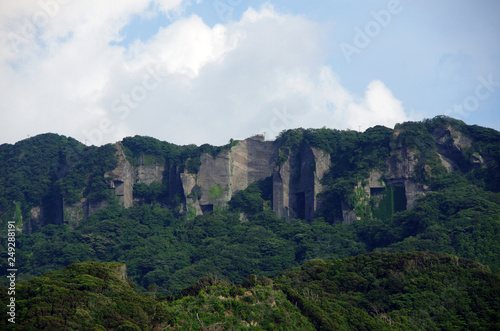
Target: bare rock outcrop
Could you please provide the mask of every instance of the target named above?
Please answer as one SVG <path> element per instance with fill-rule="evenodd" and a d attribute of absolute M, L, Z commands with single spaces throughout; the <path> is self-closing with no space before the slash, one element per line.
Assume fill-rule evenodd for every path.
<path fill-rule="evenodd" d="M 64 204 L 64 223 L 68 224 L 70 228 L 76 227 L 83 219 L 89 215 L 87 208 L 88 205 L 86 199 L 81 199 L 79 202 L 69 205 Z"/>
<path fill-rule="evenodd" d="M 137 169 L 136 178 L 136 182 L 139 183 L 144 183 L 149 185 L 150 184 L 154 182 L 162 182 L 163 180 L 163 174 L 165 170 L 165 167 L 157 165 L 140 165 Z"/>
<path fill-rule="evenodd" d="M 130 208 L 133 204 L 133 186 L 135 182 L 135 171 L 128 161 L 123 151 L 121 143 L 116 143 L 115 146 L 117 148 L 116 157 L 118 161 L 118 167 L 114 169 L 114 170 L 107 174 L 110 178 L 111 183 L 110 184 L 111 188 L 114 189 L 115 195 L 119 197 L 120 203 L 126 208 Z"/>
<path fill-rule="evenodd" d="M 407 203 L 406 205 L 406 209 L 412 209 L 417 199 L 426 194 L 428 190 L 424 185 L 420 184 L 415 181 L 416 175 L 416 167 L 418 162 L 418 158 L 415 151 L 405 148 L 399 148 L 393 152 L 390 160 L 387 165 L 387 170 L 385 176 L 385 183 L 388 185 L 399 186 L 403 186 L 404 188 Z"/>
<path fill-rule="evenodd" d="M 195 174 L 191 174 L 185 171 L 185 172 L 180 174 L 180 178 L 182 183 L 183 191 L 184 196 L 186 201 L 186 210 L 189 212 L 191 208 L 194 208 L 195 215 L 201 215 L 202 211 L 198 197 L 194 190 L 197 185 L 197 179 Z"/>
<path fill-rule="evenodd" d="M 330 154 L 302 143 L 299 149 L 291 151 L 286 162 L 276 166 L 276 161 L 279 154 L 279 143 L 274 141 L 266 141 L 261 134 L 237 142 L 232 147 L 223 150 L 217 155 L 204 154 L 200 156 L 201 163 L 197 174 L 190 173 L 179 164 L 145 164 L 144 159 L 139 159 L 139 165 L 135 168 L 130 165 L 126 158 L 120 143 L 116 143 L 118 167 L 107 174 L 110 185 L 125 207 L 130 207 L 133 203 L 133 184 L 138 183 L 168 182 L 168 204 L 175 207 L 182 203 L 181 209 L 193 215 L 200 215 L 215 208 L 226 206 L 235 193 L 245 189 L 252 183 L 272 176 L 273 186 L 273 209 L 278 217 L 312 220 L 316 212 L 322 204 L 320 194 L 324 189 L 320 181 L 329 170 L 331 165 Z M 428 187 L 417 181 L 417 169 L 419 165 L 419 154 L 413 149 L 399 145 L 391 147 L 391 157 L 386 162 L 385 169 L 372 170 L 369 177 L 354 188 L 359 196 L 356 206 L 349 206 L 346 201 L 341 201 L 341 207 L 343 222 L 351 222 L 357 219 L 374 203 L 372 197 L 383 198 L 386 186 L 397 188 L 398 204 L 409 209 L 413 208 L 418 198 L 428 193 Z M 480 166 L 485 162 L 479 154 L 465 158 L 465 152 L 471 145 L 471 139 L 450 127 L 433 131 L 433 138 L 436 143 L 436 151 L 443 166 L 449 172 L 455 170 L 469 170 L 476 166 Z M 103 205 L 89 206 L 88 214 L 98 209 Z M 396 136 L 401 132 L 395 131 Z"/>
<path fill-rule="evenodd" d="M 180 178 L 185 201 L 185 210 L 192 211 L 193 207 L 197 215 L 217 207 L 225 206 L 236 192 L 246 189 L 251 183 L 273 176 L 273 208 L 278 217 L 295 218 L 312 219 L 321 202 L 317 196 L 323 189 L 320 181 L 330 168 L 330 158 L 329 154 L 321 150 L 303 145 L 298 153 L 291 155 L 288 161 L 277 167 L 276 162 L 279 147 L 276 142 L 266 141 L 262 135 L 257 135 L 239 142 L 231 148 L 223 151 L 215 157 L 208 154 L 202 154 L 200 168 L 197 174 L 181 173 Z"/>
<path fill-rule="evenodd" d="M 199 171 L 196 175 L 187 173 L 181 174 L 181 179 L 186 202 L 197 208 L 198 213 L 198 204 L 201 210 L 210 210 L 218 206 L 224 206 L 231 198 L 237 192 L 246 188 L 252 183 L 268 177 L 272 175 L 277 151 L 277 145 L 273 142 L 265 141 L 263 135 L 257 135 L 244 140 L 240 141 L 230 149 L 224 150 L 218 155 L 214 157 L 208 154 L 201 155 L 201 165 Z M 200 194 L 198 203 L 189 197 L 190 194 L 195 185 L 200 189 Z"/>

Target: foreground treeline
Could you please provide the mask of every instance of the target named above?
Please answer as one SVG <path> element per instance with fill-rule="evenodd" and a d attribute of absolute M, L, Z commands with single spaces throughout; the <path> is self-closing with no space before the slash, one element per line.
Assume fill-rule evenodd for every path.
<path fill-rule="evenodd" d="M 118 263 L 84 262 L 17 284 L 17 324 L 8 324 L 5 318 L 1 320 L 2 329 L 46 330 L 166 330 L 170 329 L 201 330 L 253 329 L 258 330 L 436 330 L 498 330 L 500 326 L 500 276 L 492 273 L 488 267 L 468 259 L 462 259 L 451 255 L 421 252 L 417 253 L 373 253 L 337 260 L 311 260 L 302 266 L 284 271 L 273 279 L 263 276 L 249 275 L 238 286 L 215 276 L 205 277 L 180 292 L 176 297 L 164 298 L 157 295 L 155 287 L 147 294 L 136 293 L 133 284 L 127 281 L 125 265 Z M 7 298 L 2 290 L 2 311 L 4 316 Z"/>

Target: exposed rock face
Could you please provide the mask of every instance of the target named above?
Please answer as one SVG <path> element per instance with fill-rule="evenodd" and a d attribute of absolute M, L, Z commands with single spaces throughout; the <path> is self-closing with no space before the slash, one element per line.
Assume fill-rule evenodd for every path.
<path fill-rule="evenodd" d="M 133 186 L 135 182 L 135 171 L 126 158 L 122 148 L 121 143 L 116 143 L 115 146 L 117 150 L 116 156 L 118 160 L 118 167 L 112 171 L 108 174 L 111 178 L 111 186 L 114 190 L 116 195 L 120 198 L 120 203 L 126 208 L 133 206 Z"/>
<path fill-rule="evenodd" d="M 264 136 L 256 136 L 240 141 L 229 149 L 223 150 L 216 156 L 205 154 L 200 157 L 201 163 L 197 174 L 187 173 L 186 163 L 181 163 L 177 157 L 169 158 L 156 154 L 152 155 L 144 154 L 138 158 L 134 157 L 133 166 L 127 160 L 121 143 L 115 143 L 117 167 L 103 177 L 125 208 L 131 207 L 134 203 L 133 193 L 135 184 L 163 183 L 161 189 L 168 188 L 168 192 L 162 191 L 160 197 L 162 205 L 175 208 L 191 217 L 226 205 L 234 195 L 256 181 L 272 177 L 273 209 L 278 217 L 312 220 L 321 206 L 330 207 L 318 196 L 324 189 L 320 182 L 331 167 L 330 155 L 305 143 L 298 148 L 291 151 L 287 161 L 280 165 L 275 165 L 279 155 L 279 142 L 265 141 Z M 475 145 L 472 149 L 472 140 L 450 125 L 433 130 L 432 136 L 422 136 L 427 141 L 415 141 L 408 146 L 416 145 L 416 149 L 394 144 L 400 141 L 397 137 L 403 129 L 393 131 L 395 138 L 390 140 L 390 157 L 379 170 L 372 170 L 368 178 L 358 181 L 348 202 L 334 193 L 324 196 L 332 206 L 335 221 L 350 223 L 361 218 L 377 217 L 385 219 L 395 212 L 413 208 L 418 198 L 426 194 L 429 188 L 417 180 L 442 173 L 441 167 L 436 165 L 437 159 L 447 172 L 458 171 L 465 173 L 488 164 L 491 160 Z M 82 190 L 81 200 L 70 205 L 65 202 L 62 194 L 41 206 L 35 206 L 20 225 L 23 231 L 31 232 L 49 223 L 77 226 L 81 220 L 108 206 L 108 201 L 89 201 Z M 159 186 L 155 185 L 150 192 L 156 195 Z M 242 222 L 247 220 L 246 214 L 239 217 Z M 430 160 L 429 164 L 423 164 L 423 160 Z M 136 202 L 143 201 L 137 197 Z"/>
<path fill-rule="evenodd" d="M 425 186 L 421 185 L 410 179 L 404 182 L 404 186 L 407 204 L 406 205 L 406 209 L 412 209 L 415 205 L 416 201 L 422 196 L 426 194 L 428 190 Z"/>
<path fill-rule="evenodd" d="M 276 143 L 264 140 L 264 136 L 258 135 L 239 142 L 236 146 L 231 149 L 232 157 L 232 161 L 230 165 L 232 173 L 232 192 L 235 193 L 246 188 L 250 184 L 254 182 L 268 177 L 272 175 L 277 155 L 278 147 Z"/>
<path fill-rule="evenodd" d="M 320 182 L 324 175 L 330 168 L 330 156 L 326 153 L 317 149 L 302 145 L 299 153 L 293 153 L 284 164 L 276 167 L 273 174 L 273 209 L 278 217 L 286 217 L 287 219 L 296 218 L 311 220 L 319 205 L 317 195 L 322 192 L 323 188 Z"/>
<path fill-rule="evenodd" d="M 237 192 L 245 189 L 252 183 L 272 176 L 273 184 L 273 209 L 278 217 L 312 220 L 322 201 L 318 196 L 323 190 L 321 180 L 330 169 L 331 164 L 330 155 L 323 151 L 303 144 L 298 150 L 291 151 L 287 161 L 276 167 L 276 162 L 279 152 L 279 143 L 271 141 L 266 141 L 261 134 L 238 142 L 235 146 L 221 152 L 216 157 L 204 153 L 200 158 L 201 164 L 197 174 L 179 171 L 180 165 L 171 164 L 167 161 L 166 165 L 154 164 L 145 165 L 145 157 L 139 159 L 139 166 L 135 168 L 127 161 L 120 142 L 116 144 L 118 167 L 106 175 L 110 186 L 126 208 L 133 205 L 133 184 L 138 183 L 168 182 L 168 204 L 174 207 L 182 205 L 180 209 L 192 215 L 199 215 L 216 207 L 225 206 Z M 349 206 L 346 201 L 341 201 L 342 221 L 350 223 L 359 218 L 355 213 L 366 214 L 366 206 L 373 203 L 371 197 L 375 196 L 381 199 L 386 186 L 398 187 L 399 202 L 408 209 L 412 209 L 419 197 L 426 194 L 428 188 L 415 180 L 418 157 L 414 151 L 400 146 L 392 147 L 390 159 L 386 163 L 385 169 L 372 171 L 366 181 L 360 182 L 355 189 L 358 195 L 355 206 Z M 477 153 L 466 158 L 464 151 L 471 146 L 471 139 L 450 127 L 433 131 L 433 137 L 437 145 L 436 151 L 442 164 L 448 172 L 455 170 L 467 171 L 484 164 L 483 158 Z M 83 218 L 107 206 L 107 202 L 83 202 L 74 206 L 64 208 L 64 221 L 68 219 L 76 224 Z M 40 217 L 34 217 L 31 223 L 35 224 Z M 43 215 L 42 210 L 38 214 Z"/>
<path fill-rule="evenodd" d="M 266 141 L 263 136 L 258 135 L 238 142 L 230 149 L 223 151 L 215 157 L 206 153 L 200 157 L 201 163 L 198 173 L 179 172 L 178 166 L 144 165 L 141 158 L 139 167 L 134 169 L 127 160 L 120 143 L 116 143 L 118 167 L 107 175 L 110 179 L 110 186 L 126 208 L 133 205 L 133 183 L 145 183 L 162 182 L 167 175 L 169 201 L 174 205 L 182 204 L 182 209 L 192 215 L 200 215 L 217 207 L 225 206 L 235 193 L 246 188 L 253 182 L 273 176 L 273 209 L 278 217 L 312 220 L 322 201 L 317 195 L 323 191 L 321 180 L 330 169 L 331 162 L 330 155 L 323 151 L 303 144 L 298 151 L 293 151 L 286 162 L 276 167 L 279 146 L 276 142 Z M 418 160 L 414 152 L 403 148 L 393 150 L 391 159 L 387 163 L 386 171 L 372 171 L 368 180 L 368 184 L 362 187 L 366 200 L 382 191 L 386 185 L 404 186 L 408 210 L 413 207 L 418 197 L 426 193 L 426 188 L 414 181 L 416 167 Z M 352 222 L 359 217 L 343 200 L 342 209 L 343 222 Z M 106 202 L 89 203 L 85 214 L 89 215 L 107 206 Z M 453 146 L 466 146 L 471 142 L 461 136 Z M 443 154 L 443 163 L 449 162 L 448 169 L 453 167 Z M 175 199 L 178 193 L 182 194 L 183 202 Z M 479 156 L 475 162 L 482 162 Z"/>
<path fill-rule="evenodd" d="M 473 154 L 470 159 L 466 157 L 467 153 L 463 153 L 472 146 L 472 141 L 466 136 L 459 131 L 455 130 L 450 126 L 443 129 L 441 128 L 434 130 L 433 135 L 437 143 L 437 152 L 440 156 L 441 162 L 448 172 L 454 170 L 459 170 L 463 172 L 467 172 L 475 168 L 484 164 L 484 161 L 480 155 Z"/>
<path fill-rule="evenodd" d="M 414 151 L 403 148 L 397 148 L 387 166 L 387 173 L 385 176 L 385 183 L 388 185 L 400 185 L 404 186 L 407 204 L 405 208 L 412 209 L 418 197 L 426 194 L 427 189 L 422 185 L 416 183 L 414 179 L 416 176 L 415 170 L 418 160 Z"/>
<path fill-rule="evenodd" d="M 368 180 L 368 185 L 370 189 L 381 189 L 385 188 L 385 184 L 383 180 L 383 173 L 378 170 L 374 170 L 370 172 L 370 176 Z"/>
<path fill-rule="evenodd" d="M 412 177 L 415 173 L 415 168 L 417 164 L 418 160 L 416 156 L 414 151 L 403 148 L 399 148 L 393 152 L 391 158 L 387 166 L 387 174 L 386 178 L 397 179 L 407 179 Z"/>
<path fill-rule="evenodd" d="M 232 152 L 227 150 L 222 152 L 215 158 L 207 154 L 201 155 L 201 164 L 199 172 L 196 177 L 196 180 L 201 189 L 200 205 L 205 206 L 220 206 L 229 201 L 233 193 L 232 188 L 233 181 L 232 180 Z"/>
<path fill-rule="evenodd" d="M 275 212 L 278 217 L 290 217 L 290 197 L 289 193 L 290 191 L 291 163 L 289 158 L 285 163 L 281 165 L 276 167 L 273 174 L 273 208 Z"/>
<path fill-rule="evenodd" d="M 186 172 L 180 174 L 180 178 L 182 183 L 183 191 L 184 196 L 186 201 L 186 210 L 188 213 L 190 208 L 195 208 L 196 215 L 201 215 L 202 213 L 198 197 L 193 195 L 193 190 L 197 184 L 196 179 L 197 179 L 195 174 L 191 174 Z"/>
<path fill-rule="evenodd" d="M 144 166 L 146 165 L 141 165 L 137 168 L 136 181 L 138 183 L 144 183 L 149 185 L 150 184 L 154 182 L 162 182 L 163 178 L 163 174 L 165 169 L 163 166 L 153 165 Z"/>
<path fill-rule="evenodd" d="M 456 164 L 450 159 L 441 154 L 438 153 L 438 155 L 440 159 L 441 165 L 445 168 L 447 172 L 450 172 L 457 168 Z"/>
<path fill-rule="evenodd" d="M 419 160 L 414 150 L 398 146 L 391 150 L 391 158 L 387 161 L 385 171 L 372 171 L 368 179 L 368 183 L 363 187 L 365 194 L 368 199 L 372 196 L 379 194 L 386 186 L 399 187 L 403 187 L 406 200 L 406 209 L 412 209 L 415 205 L 418 198 L 424 195 L 428 192 L 428 187 L 416 181 L 417 176 L 416 169 Z M 444 128 L 437 128 L 433 133 L 433 137 L 437 147 L 433 152 L 437 152 L 440 161 L 444 168 L 449 172 L 456 170 L 467 172 L 478 166 L 480 166 L 485 162 L 480 155 L 473 155 L 469 158 L 466 158 L 464 151 L 471 146 L 472 142 L 467 136 L 449 126 Z M 344 201 L 342 203 L 343 222 L 349 223 L 358 218 Z M 420 148 L 425 147 L 424 142 L 416 142 L 417 144 L 421 143 Z M 398 130 L 393 133 L 398 136 Z"/>
<path fill-rule="evenodd" d="M 325 174 L 329 172 L 331 166 L 331 162 L 330 155 L 324 151 L 315 148 L 311 148 L 312 152 L 314 156 L 315 163 L 314 180 L 314 207 L 313 205 L 314 212 L 320 207 L 323 202 L 317 195 L 323 192 L 324 188 L 321 182 Z"/>
<path fill-rule="evenodd" d="M 272 175 L 278 148 L 274 142 L 265 141 L 263 136 L 258 135 L 239 142 L 229 150 L 225 150 L 215 157 L 207 154 L 201 155 L 201 165 L 198 174 L 194 175 L 185 173 L 181 175 L 181 179 L 186 202 L 196 207 L 197 211 L 210 210 L 215 206 L 222 206 L 226 204 L 235 193 L 246 188 L 250 184 L 254 182 L 268 177 Z M 198 202 L 189 197 L 189 195 L 196 184 L 201 189 L 201 195 Z"/>
<path fill-rule="evenodd" d="M 317 196 L 323 189 L 320 182 L 324 175 L 330 168 L 330 157 L 326 152 L 303 145 L 299 152 L 290 157 L 288 162 L 280 166 L 275 166 L 279 146 L 274 142 L 265 141 L 263 136 L 258 135 L 239 142 L 229 150 L 222 151 L 216 158 L 207 154 L 201 155 L 201 164 L 198 174 L 181 173 L 180 178 L 186 204 L 185 209 L 190 212 L 193 207 L 198 215 L 211 210 L 215 207 L 226 205 L 235 193 L 246 188 L 254 182 L 273 176 L 273 207 L 278 217 L 312 219 L 320 203 Z M 199 191 L 197 196 L 192 192 L 196 187 Z"/>
<path fill-rule="evenodd" d="M 73 206 L 64 205 L 64 223 L 68 224 L 70 228 L 73 228 L 77 226 L 81 220 L 82 220 L 89 215 L 88 211 L 86 209 L 87 204 L 85 199 L 82 199 L 81 201 L 72 205 Z"/>
<path fill-rule="evenodd" d="M 471 139 L 466 136 L 459 131 L 456 130 L 449 126 L 445 128 L 436 128 L 433 133 L 433 137 L 435 138 L 439 145 L 447 144 L 453 146 L 453 149 L 460 150 L 460 151 L 465 148 L 471 147 L 472 143 Z"/>
<path fill-rule="evenodd" d="M 162 181 L 164 168 L 160 166 L 156 165 L 147 166 L 141 165 L 136 169 L 129 163 L 123 151 L 121 143 L 116 143 L 115 146 L 117 150 L 116 155 L 118 166 L 112 171 L 106 174 L 110 189 L 113 189 L 115 194 L 119 199 L 120 204 L 127 208 L 133 206 L 133 187 L 136 182 L 150 184 L 155 181 Z M 64 222 L 71 226 L 75 226 L 86 217 L 108 206 L 108 201 L 90 201 L 83 199 L 81 201 L 70 206 L 64 204 Z"/>

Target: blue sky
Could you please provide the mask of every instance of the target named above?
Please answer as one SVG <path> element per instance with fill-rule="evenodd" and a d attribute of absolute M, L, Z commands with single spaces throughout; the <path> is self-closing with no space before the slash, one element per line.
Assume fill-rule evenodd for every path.
<path fill-rule="evenodd" d="M 379 124 L 391 127 L 398 122 L 428 118 L 443 114 L 476 124 L 500 130 L 500 19 L 500 1 L 396 1 L 344 1 L 145 0 L 126 0 L 111 4 L 90 0 L 84 3 L 68 0 L 46 0 L 39 2 L 21 0 L 0 5 L 0 116 L 0 143 L 11 143 L 39 133 L 54 132 L 74 137 L 84 143 L 99 145 L 137 134 L 147 135 L 178 144 L 225 144 L 231 138 L 243 138 L 262 132 L 271 140 L 283 129 L 299 127 L 323 127 L 361 130 Z"/>

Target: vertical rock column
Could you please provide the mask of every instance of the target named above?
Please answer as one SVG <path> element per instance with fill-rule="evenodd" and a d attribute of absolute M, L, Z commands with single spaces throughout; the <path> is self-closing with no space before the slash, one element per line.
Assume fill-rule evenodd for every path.
<path fill-rule="evenodd" d="M 274 169 L 273 176 L 273 208 L 275 213 L 277 217 L 286 217 L 288 220 L 290 216 L 289 212 L 290 204 L 290 158 L 283 164 L 278 166 Z"/>
<path fill-rule="evenodd" d="M 119 197 L 120 203 L 126 208 L 130 208 L 133 204 L 133 187 L 135 180 L 135 171 L 128 161 L 123 151 L 121 143 L 116 143 L 115 146 L 117 150 L 116 156 L 118 160 L 118 167 L 112 171 L 108 174 L 111 178 L 111 188 L 113 188 L 115 192 L 115 195 Z"/>
<path fill-rule="evenodd" d="M 321 181 L 326 173 L 330 170 L 331 164 L 331 160 L 330 156 L 327 152 L 315 148 L 311 148 L 312 152 L 314 156 L 315 163 L 314 180 L 314 194 L 313 209 L 315 213 L 321 205 L 322 201 L 318 198 L 318 194 L 320 194 L 324 189 Z M 311 220 L 314 215 L 311 215 L 310 218 Z"/>

